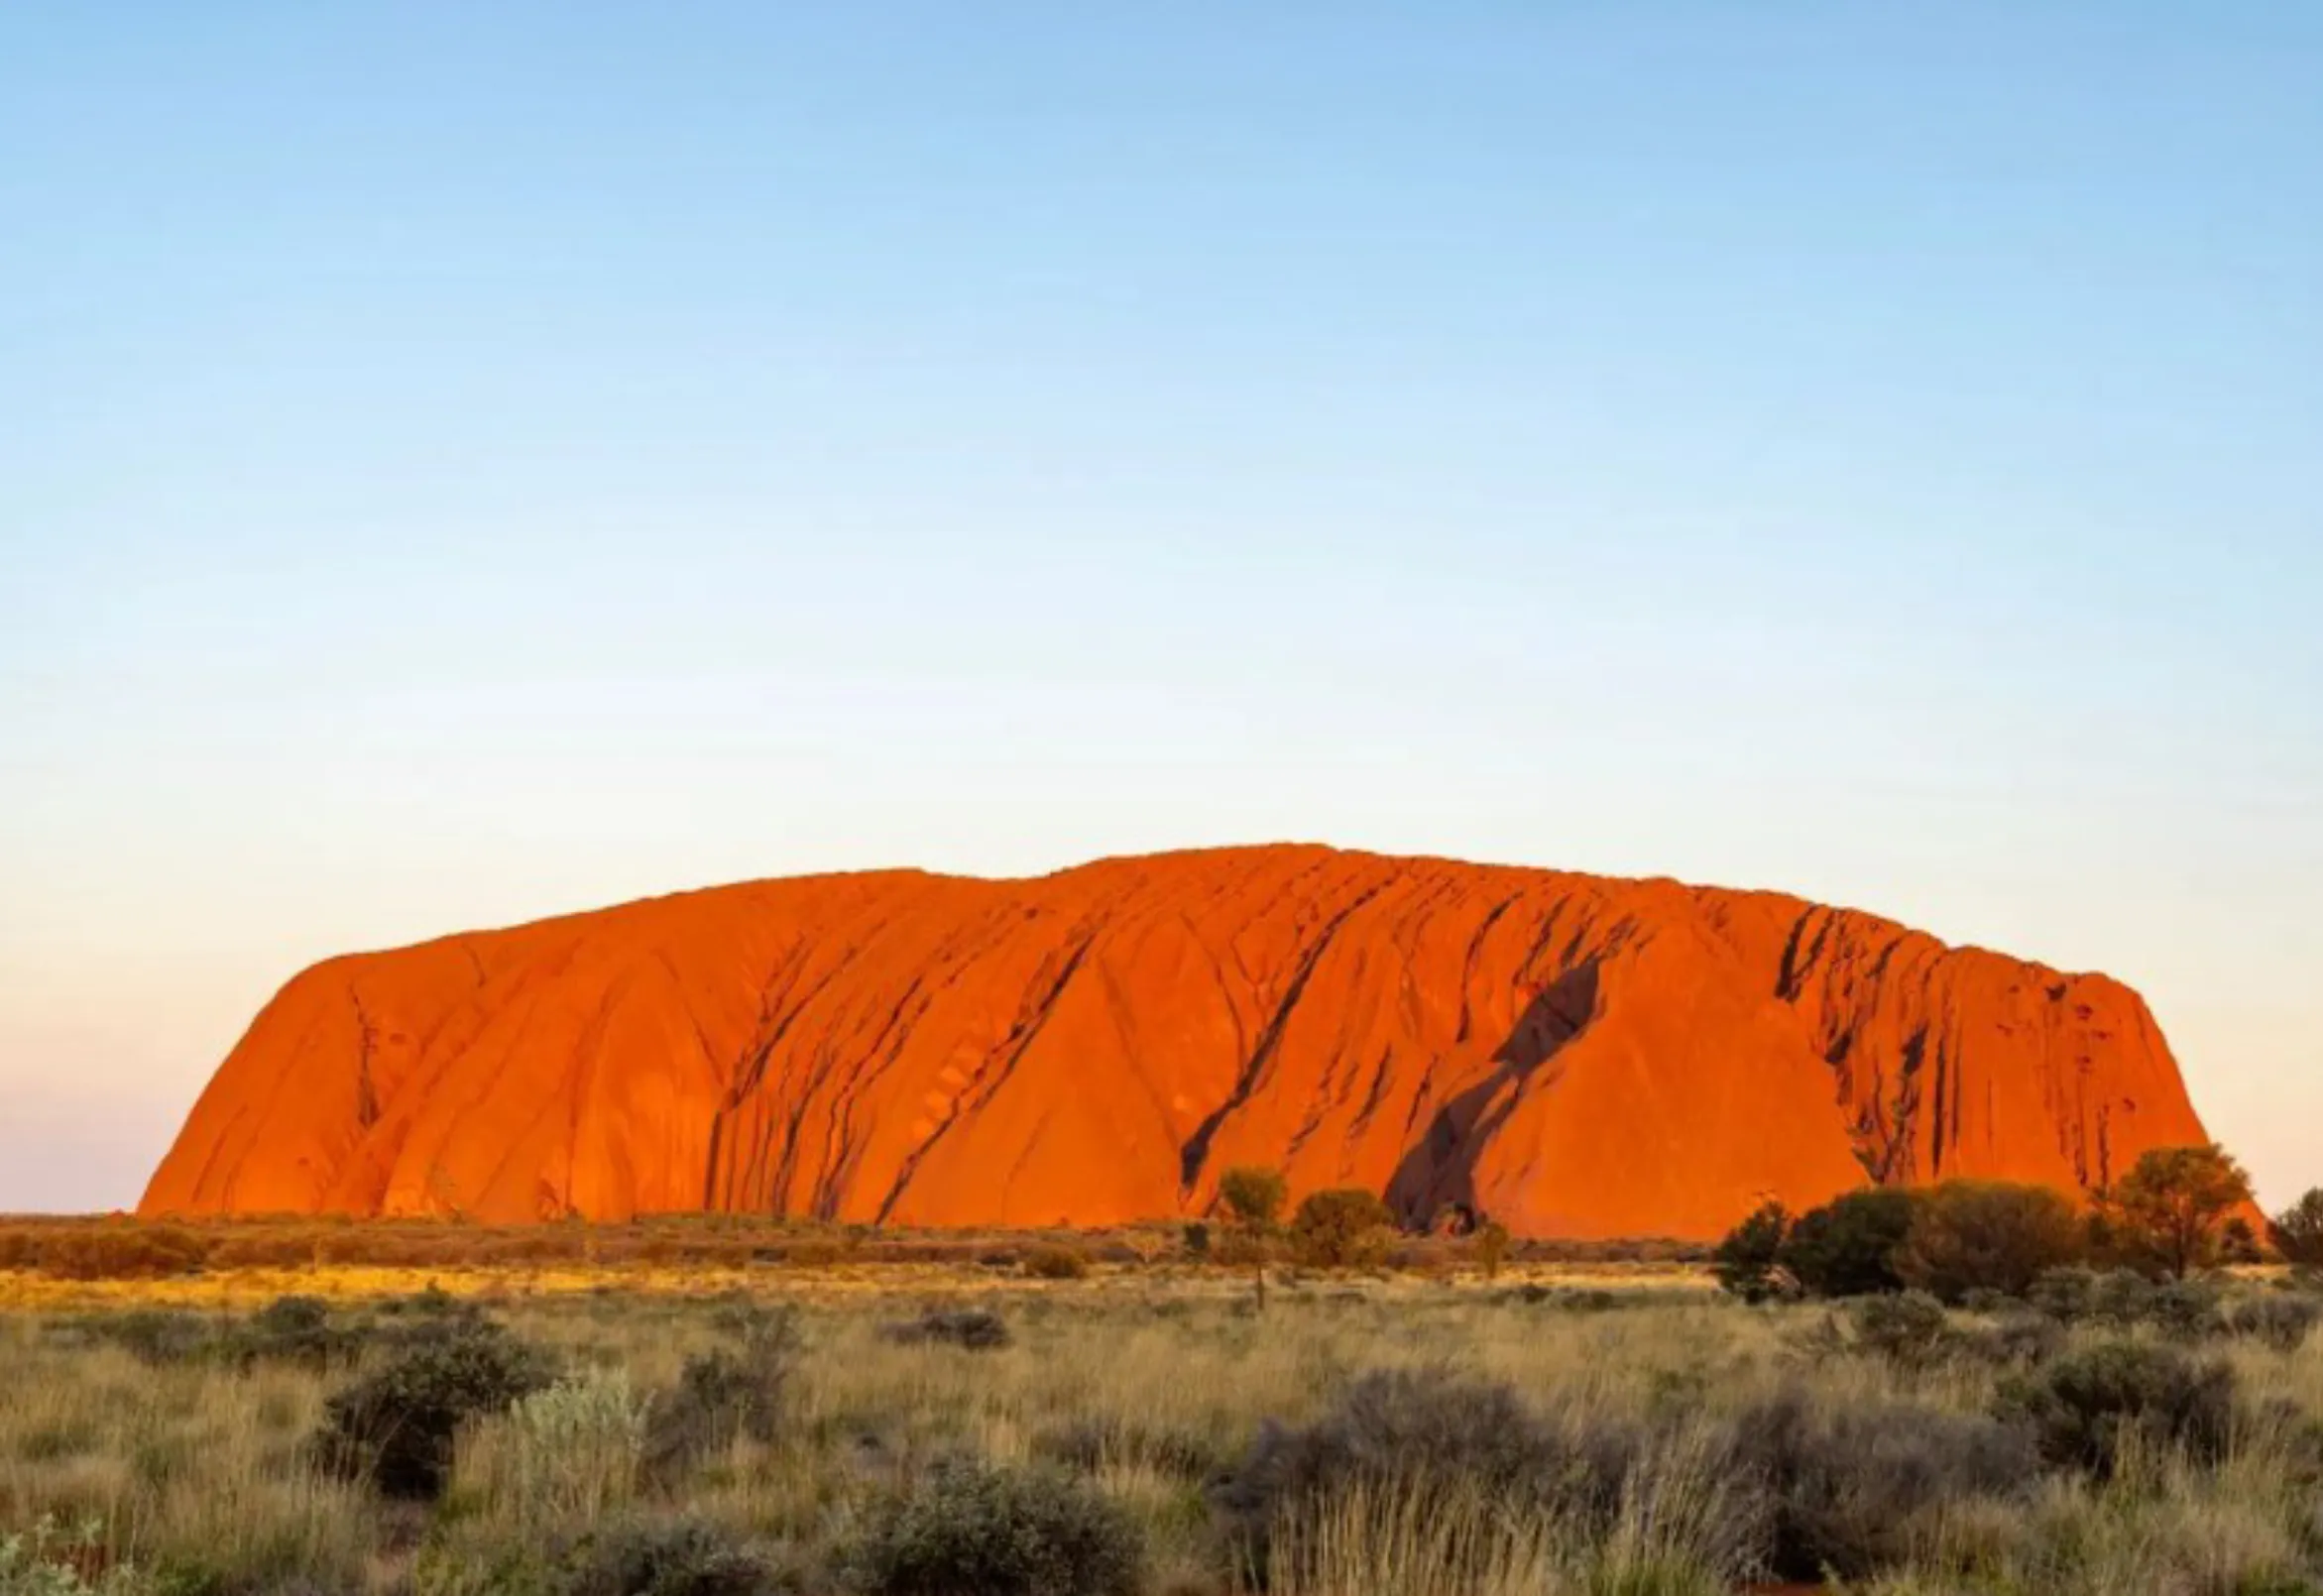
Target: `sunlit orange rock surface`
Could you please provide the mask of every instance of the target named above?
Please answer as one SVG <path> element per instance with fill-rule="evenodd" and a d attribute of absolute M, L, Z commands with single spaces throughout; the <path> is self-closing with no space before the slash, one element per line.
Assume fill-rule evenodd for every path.
<path fill-rule="evenodd" d="M 2151 1147 L 2205 1139 L 2166 1044 L 2139 996 L 2104 976 L 2070 975 L 1785 896 L 1282 846 L 1106 860 L 1035 880 L 982 880 L 896 870 L 748 883 L 323 963 L 290 980 L 220 1068 L 144 1196 L 141 1212 L 458 1213 L 495 1221 L 712 1208 L 916 1225 L 1100 1223 L 1204 1212 L 1221 1170 L 1249 1162 L 1284 1166 L 1295 1191 L 1360 1184 L 1419 1220 L 1463 1203 L 1525 1234 L 1582 1237 L 1714 1235 L 1768 1195 L 1803 1206 L 1859 1184 L 1982 1174 L 2087 1189 Z"/>

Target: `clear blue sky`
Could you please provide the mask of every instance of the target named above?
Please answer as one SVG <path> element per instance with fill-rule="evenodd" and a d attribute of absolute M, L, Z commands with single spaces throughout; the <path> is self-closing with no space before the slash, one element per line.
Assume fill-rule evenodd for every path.
<path fill-rule="evenodd" d="M 1282 837 L 1787 888 L 2139 984 L 2178 1046 L 2200 1106 L 2279 1203 L 2323 1175 L 2323 7 L 2227 5 L 51 5 L 0 10 L 0 1208 L 127 1204 L 204 1077 L 275 985 L 313 957 L 719 879 L 894 862 L 1019 872 L 1125 850 Z"/>

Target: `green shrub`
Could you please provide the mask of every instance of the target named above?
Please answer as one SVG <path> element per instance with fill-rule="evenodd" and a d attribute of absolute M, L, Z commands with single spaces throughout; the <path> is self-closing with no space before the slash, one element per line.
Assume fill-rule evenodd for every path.
<path fill-rule="evenodd" d="M 364 1340 L 360 1332 L 336 1323 L 327 1303 L 313 1297 L 286 1296 L 277 1299 L 234 1328 L 227 1338 L 227 1353 L 244 1364 L 278 1360 L 321 1367 L 353 1356 Z"/>
<path fill-rule="evenodd" d="M 2151 1325 L 2165 1335 L 2184 1341 L 2198 1341 L 2224 1332 L 2225 1325 L 2221 1315 L 2222 1291 L 2217 1282 L 2196 1276 L 2162 1281 L 2151 1294 L 2145 1316 Z"/>
<path fill-rule="evenodd" d="M 2122 1331 L 2146 1325 L 2175 1339 L 2193 1341 L 2224 1331 L 2220 1314 L 2221 1291 L 2214 1281 L 2197 1277 L 2156 1282 L 2133 1270 L 2118 1268 L 2101 1272 L 2072 1268 L 2052 1271 L 2040 1276 L 2027 1296 L 2032 1307 L 2062 1323 L 2093 1325 Z"/>
<path fill-rule="evenodd" d="M 1540 1425 L 1510 1386 L 1494 1381 L 1464 1378 L 1440 1369 L 1374 1371 L 1355 1380 L 1314 1425 L 1298 1431 L 1271 1425 L 1264 1428 L 1242 1468 L 1240 1479 L 1271 1499 L 1307 1493 L 1314 1487 L 1356 1478 L 1474 1486 L 1491 1496 L 1529 1479 L 1539 1466 L 1544 1450 Z"/>
<path fill-rule="evenodd" d="M 2044 1273 L 2071 1264 L 2086 1251 L 2085 1227 L 2071 1202 L 2046 1187 L 2003 1182 L 1956 1180 L 1939 1184 L 1917 1196 L 1908 1236 L 1895 1254 L 1895 1269 L 1906 1284 L 1928 1292 L 1947 1304 L 1959 1305 L 1977 1291 L 2023 1297 Z"/>
<path fill-rule="evenodd" d="M 1781 1203 L 1771 1201 L 1761 1205 L 1724 1236 L 1711 1253 L 1713 1271 L 1722 1289 L 1753 1304 L 1783 1293 L 1789 1282 L 1779 1269 L 1781 1254 L 1790 1226 L 1790 1216 Z"/>
<path fill-rule="evenodd" d="M 1916 1291 L 1888 1296 L 1866 1298 L 1852 1305 L 1850 1314 L 1855 1345 L 1904 1369 L 1921 1369 L 1932 1365 L 1952 1350 L 1957 1339 L 1941 1303 L 1924 1292 Z"/>
<path fill-rule="evenodd" d="M 768 1552 L 729 1529 L 692 1518 L 630 1520 L 593 1532 L 561 1557 L 554 1596 L 771 1596 L 789 1586 Z"/>
<path fill-rule="evenodd" d="M 150 1565 L 139 1564 L 141 1577 L 128 1586 L 140 1596 L 337 1596 L 362 1590 L 365 1567 L 360 1556 L 324 1556 L 327 1566 L 316 1567 L 317 1549 L 297 1528 L 285 1525 L 268 1530 L 237 1525 L 244 1533 L 178 1544 L 154 1556 Z"/>
<path fill-rule="evenodd" d="M 2153 1281 L 2132 1269 L 2116 1267 L 2097 1273 L 2092 1286 L 2089 1312 L 2090 1320 L 2096 1324 L 2126 1329 L 2152 1321 L 2155 1317 L 2157 1287 Z"/>
<path fill-rule="evenodd" d="M 1896 1257 L 1912 1228 L 1916 1203 L 1913 1195 L 1897 1188 L 1874 1188 L 1847 1193 L 1796 1218 L 1778 1250 L 1777 1261 L 1808 1296 L 1851 1297 L 1902 1290 L 1903 1282 L 1896 1269 Z"/>
<path fill-rule="evenodd" d="M 217 1338 L 212 1321 L 200 1314 L 186 1311 L 154 1309 L 102 1316 L 90 1322 L 92 1330 L 99 1337 L 121 1347 L 143 1363 L 160 1367 L 210 1356 L 216 1350 Z"/>
<path fill-rule="evenodd" d="M 1290 1226 L 1293 1255 L 1300 1265 L 1310 1268 L 1342 1268 L 1375 1267 L 1383 1258 L 1396 1230 L 1394 1216 L 1380 1197 L 1363 1189 L 1348 1188 L 1314 1192 L 1299 1204 Z"/>
<path fill-rule="evenodd" d="M 761 1443 L 771 1442 L 777 1432 L 784 1389 L 791 1372 L 794 1344 L 785 1329 L 747 1335 L 739 1349 L 720 1347 L 687 1359 L 675 1388 L 654 1398 L 646 1413 L 642 1452 L 647 1473 L 666 1480 L 746 1436 Z"/>
<path fill-rule="evenodd" d="M 1274 1536 L 1289 1516 L 1362 1488 L 1440 1503 L 1457 1500 L 1513 1512 L 1549 1512 L 1572 1522 L 1607 1526 L 1654 1432 L 1650 1425 L 1612 1412 L 1576 1411 L 1555 1425 L 1530 1411 L 1506 1384 L 1427 1369 L 1375 1371 L 1356 1380 L 1314 1423 L 1300 1428 L 1267 1422 L 1239 1463 L 1218 1481 L 1211 1494 L 1214 1521 L 1229 1563 L 1240 1573 L 1267 1568 Z"/>
<path fill-rule="evenodd" d="M 1135 1596 L 1143 1583 L 1144 1549 L 1137 1524 L 1123 1509 L 1089 1485 L 1047 1470 L 1002 1468 L 958 1458 L 939 1464 L 911 1485 L 872 1505 L 841 1549 L 838 1563 L 850 1588 L 871 1596 Z"/>
<path fill-rule="evenodd" d="M 2069 1265 L 2043 1271 L 2027 1289 L 2023 1296 L 2029 1308 L 2062 1324 L 2071 1325 L 2085 1322 L 2089 1317 L 2094 1292 L 2095 1272 L 2083 1265 Z"/>
<path fill-rule="evenodd" d="M 797 1311 L 789 1303 L 765 1303 L 739 1293 L 729 1294 L 709 1315 L 710 1328 L 744 1346 L 763 1342 L 779 1348 L 786 1354 L 796 1350 L 800 1341 Z"/>
<path fill-rule="evenodd" d="M 393 1354 L 466 1333 L 494 1323 L 482 1305 L 471 1299 L 454 1296 L 431 1284 L 419 1293 L 383 1300 L 374 1307 L 372 1315 L 353 1332 L 362 1343 Z"/>
<path fill-rule="evenodd" d="M 2228 1334 L 2258 1340 L 2280 1352 L 2296 1352 L 2323 1315 L 2323 1304 L 2306 1297 L 2281 1292 L 2240 1299 L 2226 1310 L 2222 1322 Z"/>
<path fill-rule="evenodd" d="M 1035 1247 L 1026 1253 L 1022 1261 L 1023 1272 L 1031 1278 L 1054 1281 L 1070 1281 L 1085 1279 L 1090 1273 L 1089 1261 L 1079 1250 L 1069 1246 L 1052 1244 Z"/>
<path fill-rule="evenodd" d="M 2026 1295 L 2031 1306 L 2063 1323 L 2126 1329 L 2157 1320 L 2157 1286 L 2137 1271 L 2118 1268 L 2100 1272 L 2083 1267 L 2068 1267 L 2043 1273 Z"/>
<path fill-rule="evenodd" d="M 1012 1337 L 1005 1320 L 992 1311 L 969 1308 L 930 1308 L 914 1319 L 892 1322 L 881 1327 L 880 1334 L 887 1340 L 903 1344 L 940 1343 L 977 1351 L 1001 1349 L 1011 1344 Z"/>
<path fill-rule="evenodd" d="M 1901 1403 L 1820 1404 L 1796 1386 L 1742 1412 L 1735 1421 L 1737 1462 L 1766 1480 L 1774 1501 L 1768 1571 L 1784 1580 L 1819 1583 L 1831 1576 L 1852 1580 L 1870 1576 L 1905 1561 L 1923 1529 L 1949 1505 L 1973 1498 L 2012 1498 L 2031 1490 L 2040 1467 L 2032 1436 L 2025 1426 L 1984 1416 Z"/>
<path fill-rule="evenodd" d="M 551 1531 L 534 1537 L 510 1537 L 503 1528 L 485 1521 L 442 1520 L 422 1549 L 408 1581 L 390 1588 L 425 1596 L 789 1596 L 803 1589 L 798 1573 L 778 1550 L 723 1524 L 685 1515 L 674 1517 L 624 1516 L 594 1524 L 581 1533 Z"/>
<path fill-rule="evenodd" d="M 2062 1350 L 2068 1333 L 2055 1318 L 2022 1308 L 1998 1312 L 1990 1321 L 1958 1333 L 1955 1343 L 1959 1350 L 1998 1368 L 2026 1369 L 2034 1366 Z"/>
<path fill-rule="evenodd" d="M 2199 1361 L 2177 1348 L 2133 1341 L 2108 1341 L 2066 1353 L 2034 1373 L 2005 1383 L 1997 1402 L 2002 1417 L 2031 1424 L 2043 1457 L 2059 1466 L 2078 1468 L 2102 1478 L 2111 1477 L 2132 1444 L 2174 1446 L 2198 1463 L 2215 1462 L 2225 1451 L 2233 1425 L 2235 1392 L 2233 1373 L 2223 1362 Z"/>
<path fill-rule="evenodd" d="M 472 1419 L 506 1411 L 520 1399 L 548 1387 L 554 1377 L 554 1362 L 540 1349 L 518 1339 L 492 1320 L 458 1319 L 431 1338 L 419 1339 L 328 1399 L 317 1442 L 318 1455 L 328 1468 L 345 1477 L 366 1479 L 391 1498 L 429 1499 L 441 1493 L 459 1426 Z"/>

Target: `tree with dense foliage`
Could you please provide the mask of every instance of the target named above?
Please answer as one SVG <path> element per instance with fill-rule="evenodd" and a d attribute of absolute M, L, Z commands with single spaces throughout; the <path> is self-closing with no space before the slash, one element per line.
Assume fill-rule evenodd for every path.
<path fill-rule="evenodd" d="M 2022 1298 L 2043 1273 L 2078 1261 L 2087 1247 L 2083 1222 L 2071 1201 L 2050 1188 L 2018 1183 L 1963 1179 L 1944 1182 L 1917 1196 L 1911 1229 L 1894 1262 L 1904 1282 L 1952 1305 L 1980 1289 Z"/>
<path fill-rule="evenodd" d="M 2286 1262 L 2298 1267 L 2323 1268 L 2323 1187 L 2307 1192 L 2299 1200 L 2272 1219 L 2269 1229 L 2274 1248 Z"/>
<path fill-rule="evenodd" d="M 2126 1263 L 2179 1280 L 2216 1262 L 2225 1221 L 2254 1198 L 2250 1180 L 2237 1162 L 2217 1143 L 2149 1150 L 2102 1198 L 2112 1241 Z"/>
<path fill-rule="evenodd" d="M 1915 1204 L 1913 1194 L 1898 1188 L 1876 1187 L 1844 1194 L 1797 1217 L 1780 1246 L 1776 1261 L 1809 1296 L 1850 1297 L 1900 1291 L 1904 1286 L 1893 1261 L 1912 1227 Z"/>
<path fill-rule="evenodd" d="M 1713 1270 L 1722 1289 L 1752 1303 L 1760 1302 L 1784 1289 L 1785 1279 L 1779 1272 L 1780 1255 L 1791 1224 L 1788 1210 L 1778 1201 L 1768 1200 L 1733 1228 L 1711 1252 Z"/>
<path fill-rule="evenodd" d="M 1300 1203 L 1290 1227 L 1293 1254 L 1302 1265 L 1317 1268 L 1372 1267 L 1383 1260 L 1396 1229 L 1394 1215 L 1380 1197 L 1362 1188 L 1344 1188 L 1313 1193 Z"/>
<path fill-rule="evenodd" d="M 1288 1198 L 1287 1181 L 1280 1171 L 1266 1167 L 1246 1166 L 1226 1170 L 1220 1177 L 1219 1196 L 1225 1207 L 1228 1223 L 1221 1254 L 1227 1262 L 1247 1264 L 1252 1270 L 1257 1307 L 1263 1311 L 1265 1300 L 1265 1267 L 1275 1249 L 1281 1212 Z"/>

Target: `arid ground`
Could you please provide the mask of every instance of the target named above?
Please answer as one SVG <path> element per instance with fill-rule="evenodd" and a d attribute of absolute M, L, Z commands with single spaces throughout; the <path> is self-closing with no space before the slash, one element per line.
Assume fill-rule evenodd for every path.
<path fill-rule="evenodd" d="M 1291 1596 L 1494 1596 L 1501 1592 L 1687 1593 L 1830 1583 L 1857 1591 L 2259 1594 L 2323 1590 L 2323 1299 L 2278 1272 L 2138 1291 L 2102 1275 L 2052 1283 L 2035 1300 L 1939 1311 L 1921 1298 L 1749 1307 L 1716 1291 L 1696 1261 L 1514 1256 L 1490 1273 L 1463 1242 L 1416 1242 L 1369 1270 L 1270 1270 L 1262 1309 L 1250 1270 L 1193 1255 L 1174 1233 L 928 1238 L 760 1233 L 697 1221 L 600 1230 L 253 1225 L 175 1234 L 126 1224 L 10 1226 L 0 1289 L 0 1592 L 343 1592 L 731 1593 L 1281 1592 Z"/>

